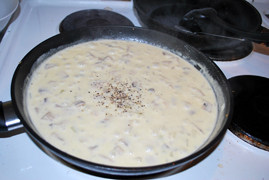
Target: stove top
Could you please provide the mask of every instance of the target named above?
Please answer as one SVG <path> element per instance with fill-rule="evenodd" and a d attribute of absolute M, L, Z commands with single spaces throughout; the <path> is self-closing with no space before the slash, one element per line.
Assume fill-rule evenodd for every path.
<path fill-rule="evenodd" d="M 0 93 L 1 101 L 8 101 L 11 99 L 10 94 L 10 87 L 13 74 L 19 62 L 30 50 L 41 42 L 54 35 L 58 34 L 61 22 L 69 15 L 82 10 L 89 9 L 109 10 L 128 18 L 136 26 L 142 26 L 133 10 L 133 6 L 131 1 L 95 0 L 25 0 L 21 0 L 20 7 L 14 16 L 0 44 Z M 168 174 L 162 179 L 249 179 L 269 179 L 268 167 L 269 157 L 269 152 L 251 145 L 238 137 L 228 130 L 224 138 L 214 151 L 197 164 L 181 172 L 170 175 Z M 68 179 L 103 179 L 100 177 L 94 176 L 82 171 L 76 169 L 58 160 L 51 155 L 46 153 L 31 140 L 27 134 L 21 132 L 14 136 L 4 136 L 0 135 L 0 172 L 3 179 Z M 216 61 L 216 63 L 228 78 L 241 75 L 252 75 L 265 77 L 269 78 L 269 57 L 268 48 L 255 44 L 254 49 L 250 54 L 243 58 L 236 61 Z M 258 10 L 263 20 L 262 26 L 269 27 L 268 19 L 265 19 L 269 8 L 269 3 L 265 1 L 258 2 L 252 3 Z"/>

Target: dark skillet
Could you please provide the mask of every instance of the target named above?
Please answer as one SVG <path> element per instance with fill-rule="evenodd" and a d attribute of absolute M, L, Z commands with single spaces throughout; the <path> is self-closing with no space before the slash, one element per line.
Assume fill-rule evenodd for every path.
<path fill-rule="evenodd" d="M 143 26 L 170 34 L 181 39 L 190 44 L 204 53 L 211 59 L 220 61 L 241 59 L 249 54 L 253 49 L 252 42 L 269 42 L 269 34 L 259 33 L 262 29 L 261 25 L 262 21 L 260 14 L 252 5 L 244 0 L 173 0 L 161 1 L 163 0 L 150 0 L 146 1 L 140 0 L 134 0 L 134 8 Z"/>
<path fill-rule="evenodd" d="M 214 149 L 221 140 L 228 127 L 230 120 L 232 106 L 231 93 L 226 78 L 220 70 L 214 63 L 201 53 L 184 42 L 173 37 L 156 31 L 133 27 L 92 27 L 60 34 L 53 37 L 41 43 L 33 49 L 26 55 L 18 66 L 14 74 L 12 81 L 11 90 L 12 104 L 17 115 L 29 136 L 42 147 L 57 157 L 63 160 L 72 167 L 76 167 L 85 172 L 100 176 L 111 177 L 134 177 L 141 176 L 145 177 L 167 173 L 172 173 L 180 171 L 189 167 L 200 161 Z M 24 91 L 26 82 L 34 71 L 37 64 L 49 56 L 62 49 L 71 45 L 87 41 L 97 40 L 99 39 L 116 39 L 138 41 L 160 46 L 183 57 L 197 68 L 208 79 L 215 91 L 219 107 L 218 116 L 216 126 L 212 134 L 205 144 L 196 152 L 185 158 L 169 163 L 155 166 L 147 167 L 128 168 L 122 167 L 115 167 L 98 164 L 82 160 L 65 153 L 59 149 L 55 148 L 39 135 L 25 111 L 24 98 Z"/>

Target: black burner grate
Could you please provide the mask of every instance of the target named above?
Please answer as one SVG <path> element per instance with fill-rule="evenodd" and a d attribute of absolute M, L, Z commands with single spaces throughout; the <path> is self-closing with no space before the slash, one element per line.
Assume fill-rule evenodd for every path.
<path fill-rule="evenodd" d="M 231 125 L 229 128 L 232 132 L 245 141 L 255 146 L 265 150 L 269 151 L 269 79 L 264 77 L 247 75 L 239 76 L 228 79 L 231 86 L 232 92 L 234 99 L 234 113 Z"/>

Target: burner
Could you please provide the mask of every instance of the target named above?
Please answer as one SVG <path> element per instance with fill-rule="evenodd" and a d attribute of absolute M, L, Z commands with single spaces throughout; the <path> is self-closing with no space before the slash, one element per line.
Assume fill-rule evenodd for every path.
<path fill-rule="evenodd" d="M 73 13 L 64 18 L 64 19 L 61 23 L 59 28 L 60 32 L 70 31 L 76 29 L 84 27 L 93 26 L 107 26 L 111 25 L 120 26 L 134 26 L 132 22 L 130 20 L 123 16 L 117 13 L 108 10 L 94 9 L 90 9 L 88 10 L 83 10 L 76 12 Z"/>
<path fill-rule="evenodd" d="M 259 148 L 269 151 L 269 79 L 264 77 L 247 75 L 243 76 L 239 76 L 231 78 L 229 80 L 234 98 L 234 110 L 233 119 L 230 127 L 229 128 L 232 132 L 240 138 L 249 143 Z"/>

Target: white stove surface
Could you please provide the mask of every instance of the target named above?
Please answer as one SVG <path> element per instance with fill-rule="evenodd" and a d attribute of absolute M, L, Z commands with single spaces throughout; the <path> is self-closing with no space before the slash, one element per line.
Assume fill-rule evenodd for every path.
<path fill-rule="evenodd" d="M 15 69 L 22 58 L 34 47 L 44 40 L 59 33 L 59 24 L 66 16 L 73 12 L 84 9 L 103 9 L 107 8 L 128 17 L 136 26 L 140 26 L 136 18 L 132 9 L 132 2 L 128 1 L 80 0 L 21 0 L 20 7 L 16 13 L 0 45 L 0 100 L 4 102 L 10 100 L 10 90 L 11 80 Z M 248 144 L 234 135 L 228 130 L 223 140 L 213 152 L 200 162 L 194 166 L 179 173 L 162 178 L 171 180 L 182 179 L 204 179 L 211 180 L 232 179 L 241 180 L 252 179 L 269 180 L 269 152 L 259 149 Z M 25 132 L 11 137 L 0 137 L 0 179 L 7 180 L 13 180 L 17 179 L 24 180 L 33 180 L 76 179 L 80 180 L 85 179 L 103 179 L 74 169 L 54 159 L 39 148 L 29 137 Z M 222 69 L 227 78 L 238 75 L 249 74 L 269 77 L 269 55 L 253 52 L 248 56 L 241 60 L 230 62 L 216 62 L 218 66 Z M 269 11 L 269 2 L 255 2 L 254 5 L 262 15 L 262 19 L 266 17 L 262 14 Z M 264 20 L 263 26 L 269 27 L 268 20 Z"/>

